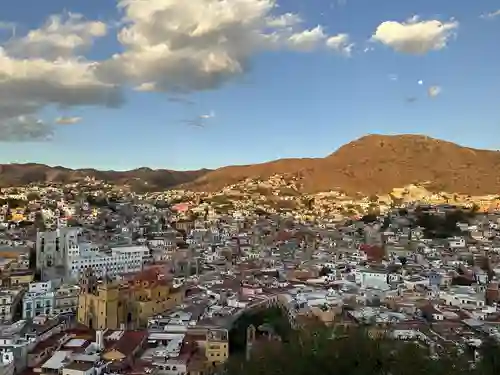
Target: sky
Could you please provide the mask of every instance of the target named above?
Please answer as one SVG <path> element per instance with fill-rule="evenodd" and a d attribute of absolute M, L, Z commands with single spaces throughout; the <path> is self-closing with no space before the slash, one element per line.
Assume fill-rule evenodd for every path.
<path fill-rule="evenodd" d="M 496 0 L 194 0 L 71 0 L 15 0 L 0 3 L 0 163 L 22 163 L 33 162 L 71 167 L 124 170 L 143 167 L 185 170 L 262 162 L 279 158 L 327 156 L 343 144 L 368 134 L 423 134 L 477 148 L 500 149 L 500 2 Z"/>

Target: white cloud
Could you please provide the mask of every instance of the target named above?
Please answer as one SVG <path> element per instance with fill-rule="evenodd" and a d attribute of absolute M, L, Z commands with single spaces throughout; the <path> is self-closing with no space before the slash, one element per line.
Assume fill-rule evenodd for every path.
<path fill-rule="evenodd" d="M 55 121 L 56 124 L 65 125 L 70 125 L 78 123 L 82 121 L 82 117 L 76 117 L 60 116 L 62 117 L 58 117 Z"/>
<path fill-rule="evenodd" d="M 212 111 L 208 114 L 204 114 L 199 116 L 200 119 L 211 119 L 215 117 L 215 113 L 216 112 Z"/>
<path fill-rule="evenodd" d="M 22 115 L 0 122 L 0 142 L 19 142 L 46 141 L 51 140 L 54 134 L 54 131 L 52 126 L 46 124 L 40 120 L 33 116 L 26 116 Z"/>
<path fill-rule="evenodd" d="M 135 91 L 144 92 L 152 92 L 157 91 L 156 83 L 154 82 L 144 82 L 134 88 Z"/>
<path fill-rule="evenodd" d="M 26 123 L 43 126 L 36 115 L 46 107 L 101 106 L 116 107 L 122 104 L 122 88 L 131 87 L 138 91 L 166 92 L 182 99 L 192 91 L 211 89 L 246 72 L 253 57 L 261 52 L 287 50 L 306 52 L 321 48 L 348 55 L 353 47 L 346 34 L 330 35 L 320 26 L 307 29 L 298 15 L 290 13 L 280 14 L 275 0 L 118 0 L 119 7 L 123 12 L 123 18 L 113 27 L 97 21 L 87 20 L 80 14 L 67 13 L 52 16 L 39 28 L 17 36 L 0 45 L 0 125 L 10 129 L 17 123 L 24 124 L 18 128 L 27 130 Z M 120 52 L 101 61 L 91 61 L 84 56 L 96 40 L 114 28 L 118 29 L 117 36 L 121 45 Z"/>
<path fill-rule="evenodd" d="M 396 51 L 409 54 L 418 55 L 425 54 L 431 51 L 436 51 L 445 48 L 449 40 L 454 34 L 459 25 L 457 21 L 442 22 L 435 20 L 420 21 L 418 17 L 415 16 L 405 22 L 387 21 L 380 24 L 371 39 L 390 47 Z"/>
<path fill-rule="evenodd" d="M 192 0 L 188 1 L 168 0 L 120 0 L 119 4 L 124 12 L 124 25 L 117 37 L 125 49 L 123 53 L 117 54 L 100 66 L 100 75 L 117 83 L 128 81 L 134 86 L 139 87 L 146 83 L 154 82 L 156 91 L 171 91 L 180 88 L 186 91 L 209 89 L 247 71 L 250 60 L 256 53 L 284 49 L 307 51 L 324 46 L 328 37 L 320 26 L 308 30 L 301 27 L 301 18 L 293 14 L 274 15 L 276 8 L 276 0 Z"/>
<path fill-rule="evenodd" d="M 344 34 L 339 34 L 335 36 L 329 37 L 326 42 L 327 47 L 334 50 L 341 52 L 346 55 L 349 56 L 351 55 L 354 44 L 350 43 L 350 39 L 348 34 L 342 33 Z"/>
<path fill-rule="evenodd" d="M 317 48 L 322 43 L 326 40 L 327 36 L 324 32 L 322 26 L 318 26 L 313 29 L 294 34 L 289 37 L 287 42 L 290 48 L 301 51 L 311 51 Z"/>
<path fill-rule="evenodd" d="M 121 99 L 120 94 L 115 86 L 101 82 L 95 76 L 95 64 L 79 59 L 58 59 L 53 61 L 37 58 L 16 59 L 8 55 L 5 50 L 0 47 L 0 100 L 7 99 L 15 106 L 41 106 L 52 104 L 64 106 L 83 105 L 101 105 L 114 106 L 119 104 Z"/>
<path fill-rule="evenodd" d="M 486 13 L 482 15 L 481 14 L 481 18 L 488 19 L 492 19 L 500 16 L 500 9 L 498 10 Z"/>
<path fill-rule="evenodd" d="M 439 86 L 431 86 L 430 88 L 429 86 L 428 93 L 429 97 L 433 98 L 436 97 L 441 94 L 442 90 L 443 89 Z"/>
<path fill-rule="evenodd" d="M 50 16 L 47 22 L 39 29 L 29 31 L 27 35 L 23 37 L 11 40 L 5 47 L 10 55 L 16 57 L 21 57 L 54 59 L 71 57 L 77 52 L 90 46 L 96 38 L 104 37 L 107 32 L 107 27 L 105 23 L 94 21 L 86 21 L 81 14 L 68 13 L 66 16 L 54 15 Z"/>
<path fill-rule="evenodd" d="M 115 85 L 103 82 L 95 75 L 97 64 L 77 55 L 81 49 L 90 46 L 94 38 L 104 35 L 106 30 L 100 23 L 85 21 L 81 15 L 70 14 L 65 18 L 53 15 L 42 28 L 30 31 L 26 36 L 10 40 L 0 48 L 0 125 L 10 129 L 17 123 L 21 124 L 19 128 L 31 132 L 27 122 L 34 126 L 44 124 L 35 119 L 38 112 L 47 106 L 66 107 L 83 105 L 118 106 L 122 101 L 120 88 Z M 18 133 L 14 136 L 2 137 L 14 140 L 21 139 Z M 4 133 L 15 134 L 10 130 L 2 129 Z"/>

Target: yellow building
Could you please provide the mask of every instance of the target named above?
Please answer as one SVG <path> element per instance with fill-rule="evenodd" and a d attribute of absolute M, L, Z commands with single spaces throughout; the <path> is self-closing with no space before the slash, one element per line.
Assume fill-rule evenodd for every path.
<path fill-rule="evenodd" d="M 81 290 L 78 307 L 78 322 L 94 329 L 122 329 L 126 327 L 145 327 L 149 317 L 175 307 L 183 301 L 184 294 L 183 290 L 172 288 L 172 279 L 168 277 L 159 270 L 155 269 L 141 272 L 129 281 L 122 283 L 99 281 L 94 276 L 90 268 L 82 278 L 80 284 Z"/>
<path fill-rule="evenodd" d="M 14 271 L 10 272 L 9 277 L 10 285 L 27 285 L 32 282 L 34 281 L 34 272 L 31 270 L 27 270 L 23 271 Z"/>
<path fill-rule="evenodd" d="M 103 329 L 119 329 L 121 322 L 119 318 L 119 285 L 102 281 L 98 281 L 94 275 L 91 269 L 87 269 L 80 282 L 80 294 L 78 300 L 78 310 L 77 314 L 78 322 L 96 330 Z"/>
<path fill-rule="evenodd" d="M 191 341 L 196 343 L 197 347 L 201 349 L 199 353 L 203 356 L 203 369 L 197 369 L 200 371 L 193 371 L 199 373 L 204 373 L 226 361 L 229 357 L 229 348 L 228 331 L 227 329 L 211 327 L 196 327 L 188 331 L 187 342 Z"/>
<path fill-rule="evenodd" d="M 205 350 L 205 355 L 209 364 L 216 366 L 226 361 L 229 356 L 229 352 L 228 331 L 224 329 L 212 329 L 207 332 Z"/>
<path fill-rule="evenodd" d="M 26 219 L 26 217 L 24 213 L 24 209 L 16 209 L 11 212 L 11 217 L 10 219 L 15 222 L 25 221 Z"/>

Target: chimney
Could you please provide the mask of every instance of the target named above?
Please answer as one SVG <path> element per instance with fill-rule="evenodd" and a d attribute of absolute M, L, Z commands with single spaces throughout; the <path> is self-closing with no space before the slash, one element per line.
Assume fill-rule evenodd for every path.
<path fill-rule="evenodd" d="M 104 331 L 102 330 L 97 330 L 96 333 L 96 343 L 99 351 L 103 350 L 104 348 Z"/>

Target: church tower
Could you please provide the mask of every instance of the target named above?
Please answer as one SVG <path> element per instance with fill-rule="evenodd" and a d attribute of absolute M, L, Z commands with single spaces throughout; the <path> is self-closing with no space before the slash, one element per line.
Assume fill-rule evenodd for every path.
<path fill-rule="evenodd" d="M 97 277 L 96 277 L 92 268 L 86 268 L 82 276 L 80 278 L 80 294 L 94 294 L 96 293 L 97 283 Z"/>

